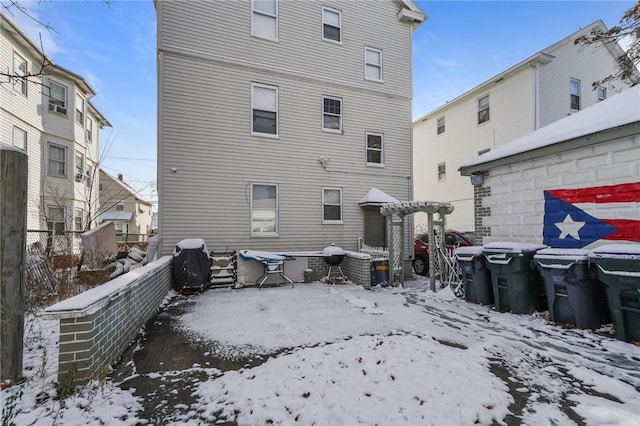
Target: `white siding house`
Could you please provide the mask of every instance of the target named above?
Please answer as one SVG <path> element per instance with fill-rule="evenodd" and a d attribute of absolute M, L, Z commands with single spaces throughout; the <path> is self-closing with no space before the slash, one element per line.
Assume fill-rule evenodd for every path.
<path fill-rule="evenodd" d="M 384 245 L 383 221 L 379 220 L 379 205 L 358 204 L 373 187 L 398 200 L 408 200 L 412 197 L 411 162 L 411 74 L 412 30 L 427 17 L 410 0 L 367 2 L 341 1 L 241 1 L 227 2 L 156 2 L 158 21 L 159 114 L 158 143 L 159 224 L 162 252 L 168 254 L 179 240 L 192 237 L 203 238 L 211 250 L 319 250 L 331 243 L 353 250 L 357 245 L 357 238 L 369 235 L 371 245 Z"/>
<path fill-rule="evenodd" d="M 623 53 L 618 45 L 581 47 L 574 45 L 575 39 L 597 28 L 605 29 L 604 23 L 599 20 L 528 58 L 418 119 L 413 123 L 414 155 L 414 199 L 425 199 L 452 203 L 455 209 L 448 222 L 448 227 L 474 229 L 482 234 L 483 230 L 474 219 L 474 189 L 469 179 L 458 172 L 459 167 L 484 152 L 494 149 L 527 133 L 545 126 L 598 102 L 600 97 L 610 97 L 628 88 L 628 84 L 614 80 L 598 90 L 592 90 L 592 83 L 614 73 L 617 57 Z M 416 231 L 422 231 L 426 224 L 426 217 L 415 215 Z"/>
<path fill-rule="evenodd" d="M 28 156 L 28 190 L 27 229 L 83 230 L 88 228 L 91 218 L 95 218 L 98 207 L 97 165 L 99 152 L 99 130 L 110 124 L 90 101 L 96 93 L 82 77 L 53 63 L 6 15 L 0 13 L 0 67 L 11 75 L 32 74 L 27 78 L 0 77 L 0 141 L 24 150 Z"/>

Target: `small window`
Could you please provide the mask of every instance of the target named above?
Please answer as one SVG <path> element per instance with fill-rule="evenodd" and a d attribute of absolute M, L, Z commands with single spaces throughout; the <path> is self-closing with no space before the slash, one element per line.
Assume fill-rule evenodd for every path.
<path fill-rule="evenodd" d="M 91 186 L 93 175 L 93 167 L 87 163 L 85 173 L 85 178 L 86 186 L 89 187 Z"/>
<path fill-rule="evenodd" d="M 342 102 L 340 98 L 335 98 L 323 97 L 323 116 L 322 131 L 342 132 L 342 115 L 341 102 Z"/>
<path fill-rule="evenodd" d="M 381 50 L 365 47 L 365 79 L 369 80 L 378 81 L 383 81 L 383 55 Z"/>
<path fill-rule="evenodd" d="M 278 0 L 252 0 L 252 28 L 251 35 L 276 41 L 278 40 Z"/>
<path fill-rule="evenodd" d="M 116 206 L 116 211 L 124 211 L 124 202 L 119 202 Z"/>
<path fill-rule="evenodd" d="M 64 207 L 57 207 L 49 206 L 47 210 L 48 217 L 47 218 L 47 226 L 48 230 L 60 233 L 65 231 L 65 211 Z"/>
<path fill-rule="evenodd" d="M 342 224 L 342 188 L 323 188 L 322 205 L 323 203 L 323 224 Z"/>
<path fill-rule="evenodd" d="M 75 209 L 74 220 L 75 230 L 78 231 L 82 231 L 83 229 L 83 221 L 84 213 L 82 208 L 77 208 Z"/>
<path fill-rule="evenodd" d="M 26 151 L 27 147 L 27 132 L 23 130 L 18 127 L 14 126 L 13 129 L 13 146 L 20 149 L 24 151 Z"/>
<path fill-rule="evenodd" d="M 607 91 L 606 87 L 599 86 L 598 88 L 597 86 L 597 101 L 599 102 L 605 100 L 607 97 Z"/>
<path fill-rule="evenodd" d="M 263 85 L 253 83 L 252 88 L 252 134 L 259 135 L 278 136 L 278 87 Z"/>
<path fill-rule="evenodd" d="M 581 90 L 581 84 L 580 80 L 575 79 L 571 79 L 570 84 L 570 108 L 573 110 L 580 110 L 581 102 L 580 96 Z"/>
<path fill-rule="evenodd" d="M 76 150 L 75 157 L 75 180 L 76 182 L 80 182 L 83 180 L 84 176 L 84 155 Z"/>
<path fill-rule="evenodd" d="M 437 119 L 437 133 L 438 135 L 444 133 L 445 131 L 445 117 L 441 117 Z"/>
<path fill-rule="evenodd" d="M 383 135 L 378 133 L 366 133 L 366 150 L 367 166 L 380 166 L 384 165 L 383 144 Z"/>
<path fill-rule="evenodd" d="M 482 155 L 490 151 L 490 148 L 486 148 L 488 149 L 485 149 L 478 151 L 478 156 Z"/>
<path fill-rule="evenodd" d="M 65 115 L 67 114 L 67 87 L 57 83 L 53 81 L 49 81 L 49 111 L 54 112 Z"/>
<path fill-rule="evenodd" d="M 66 149 L 65 147 L 53 144 L 48 144 L 48 173 L 52 175 L 65 176 L 66 174 Z"/>
<path fill-rule="evenodd" d="M 80 96 L 76 94 L 76 106 L 75 104 L 76 112 L 76 121 L 80 126 L 84 126 L 84 122 L 85 100 Z"/>
<path fill-rule="evenodd" d="M 489 99 L 489 95 L 486 95 L 478 99 L 478 124 L 481 124 L 490 120 L 490 116 Z"/>
<path fill-rule="evenodd" d="M 103 183 L 99 183 L 99 192 L 103 192 L 104 190 L 104 185 Z"/>
<path fill-rule="evenodd" d="M 278 236 L 278 189 L 277 185 L 269 184 L 252 184 L 251 191 L 252 191 L 251 206 L 251 236 Z"/>
<path fill-rule="evenodd" d="M 14 52 L 14 60 L 13 71 L 14 77 L 13 86 L 14 90 L 26 96 L 27 94 L 27 81 L 26 77 L 27 73 L 27 61 L 18 54 Z"/>
<path fill-rule="evenodd" d="M 437 175 L 438 181 L 444 181 L 446 178 L 446 163 L 439 163 L 437 166 Z"/>
<path fill-rule="evenodd" d="M 323 40 L 336 42 L 341 43 L 341 11 L 324 7 L 322 9 L 323 31 Z"/>
<path fill-rule="evenodd" d="M 87 117 L 86 124 L 86 130 L 85 128 L 87 142 L 91 143 L 93 140 L 93 130 L 94 124 L 93 120 L 89 117 Z"/>

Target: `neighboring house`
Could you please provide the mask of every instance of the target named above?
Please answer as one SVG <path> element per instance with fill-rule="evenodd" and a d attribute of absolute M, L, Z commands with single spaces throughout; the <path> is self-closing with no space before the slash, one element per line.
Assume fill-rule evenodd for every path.
<path fill-rule="evenodd" d="M 152 210 L 153 205 L 130 186 L 123 181 L 123 175 L 119 173 L 116 179 L 100 168 L 99 192 L 100 208 L 99 222 L 112 221 L 118 234 L 133 234 L 129 240 L 136 239 L 144 242 L 150 233 L 153 213 Z"/>
<path fill-rule="evenodd" d="M 413 124 L 414 199 L 451 202 L 455 209 L 448 219 L 448 227 L 480 230 L 474 220 L 474 189 L 469 180 L 458 173 L 458 167 L 479 155 L 599 102 L 628 88 L 628 84 L 615 80 L 593 90 L 592 83 L 614 73 L 616 69 L 616 58 L 624 53 L 616 42 L 610 45 L 575 46 L 574 42 L 578 37 L 590 33 L 594 28 L 606 30 L 604 23 L 599 20 L 545 49 L 537 53 L 418 119 Z M 415 219 L 416 232 L 422 232 L 426 223 L 426 217 L 417 215 Z"/>
<path fill-rule="evenodd" d="M 12 75 L 38 74 L 42 68 L 42 75 L 26 78 L 11 78 L 0 76 L 0 142 L 7 144 L 12 144 L 28 154 L 28 186 L 27 229 L 52 229 L 56 231 L 74 230 L 79 231 L 90 228 L 97 214 L 98 198 L 97 168 L 99 151 L 99 131 L 110 124 L 91 102 L 95 92 L 83 77 L 55 64 L 5 15 L 0 12 L 0 69 Z"/>
<path fill-rule="evenodd" d="M 571 248 L 591 248 L 606 242 L 640 242 L 640 84 L 611 98 L 526 135 L 466 163 L 461 168 L 461 175 L 474 177 L 477 190 L 475 194 L 476 220 L 480 225 L 483 242 L 508 241 L 542 243 L 552 247 Z"/>
<path fill-rule="evenodd" d="M 170 254 L 178 241 L 192 237 L 205 239 L 208 248 L 215 251 L 250 249 L 278 251 L 319 250 L 333 243 L 347 250 L 356 250 L 359 237 L 366 237 L 367 243 L 378 247 L 386 244 L 380 205 L 387 199 L 407 200 L 412 197 L 411 162 L 412 30 L 427 18 L 411 0 L 381 0 L 376 2 L 247 0 L 228 2 L 155 2 L 158 16 L 159 122 L 158 141 L 159 227 L 162 254 Z M 366 194 L 377 187 L 384 196 L 374 200 Z M 407 232 L 407 253 L 411 253 L 411 232 Z"/>

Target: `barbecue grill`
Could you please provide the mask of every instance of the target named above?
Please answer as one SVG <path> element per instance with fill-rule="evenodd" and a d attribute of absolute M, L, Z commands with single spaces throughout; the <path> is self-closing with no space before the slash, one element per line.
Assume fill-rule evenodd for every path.
<path fill-rule="evenodd" d="M 345 282 L 347 279 L 342 270 L 340 265 L 344 259 L 345 255 L 345 251 L 341 248 L 332 243 L 330 246 L 326 247 L 322 250 L 322 256 L 325 261 L 329 266 L 328 273 L 325 280 L 329 283 Z M 332 278 L 331 274 L 334 267 L 340 275 Z"/>

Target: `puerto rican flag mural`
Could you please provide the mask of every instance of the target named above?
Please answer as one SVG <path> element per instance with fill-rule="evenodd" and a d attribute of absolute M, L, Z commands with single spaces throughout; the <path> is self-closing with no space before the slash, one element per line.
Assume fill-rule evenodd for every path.
<path fill-rule="evenodd" d="M 600 240 L 610 240 L 640 242 L 640 182 L 615 185 L 573 189 L 560 189 L 544 191 L 545 207 L 544 216 L 543 243 L 551 247 L 566 248 L 582 248 Z"/>

